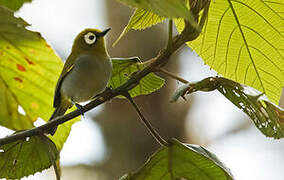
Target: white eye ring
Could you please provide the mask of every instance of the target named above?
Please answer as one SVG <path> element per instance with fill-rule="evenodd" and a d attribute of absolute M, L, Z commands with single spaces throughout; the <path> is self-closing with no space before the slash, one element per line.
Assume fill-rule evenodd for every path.
<path fill-rule="evenodd" d="M 84 35 L 84 39 L 87 44 L 94 44 L 96 41 L 96 35 L 94 33 L 90 32 L 88 32 L 88 33 Z"/>

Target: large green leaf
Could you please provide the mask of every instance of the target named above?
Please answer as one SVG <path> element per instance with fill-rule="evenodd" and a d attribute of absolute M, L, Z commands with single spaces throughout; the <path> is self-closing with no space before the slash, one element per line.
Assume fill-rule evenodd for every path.
<path fill-rule="evenodd" d="M 132 57 L 134 58 L 113 58 L 112 60 L 113 66 L 112 77 L 109 83 L 109 85 L 113 88 L 115 88 L 119 86 L 128 80 L 132 74 L 140 70 L 144 67 L 144 64 L 136 57 Z M 146 95 L 151 93 L 161 88 L 164 84 L 164 80 L 157 76 L 153 73 L 150 73 L 142 79 L 140 81 L 138 85 L 131 90 L 129 92 L 132 97 L 134 97 L 140 95 Z M 121 97 L 123 96 L 118 96 Z"/>
<path fill-rule="evenodd" d="M 147 162 L 143 167 L 136 172 L 128 174 L 122 177 L 121 180 L 158 180 L 156 179 L 165 180 L 175 180 L 179 179 L 198 180 L 200 179 L 205 180 L 227 180 L 234 179 L 229 169 L 213 154 L 208 151 L 202 147 L 197 145 L 183 144 L 173 138 L 170 142 L 169 147 L 164 147 L 157 151 Z"/>
<path fill-rule="evenodd" d="M 53 110 L 52 103 L 55 85 L 63 66 L 60 59 L 42 37 L 39 33 L 30 31 L 25 28 L 28 24 L 20 18 L 16 18 L 10 10 L 0 6 L 0 106 L 0 125 L 1 125 L 13 130 L 20 130 L 34 127 L 33 123 L 39 117 L 46 121 L 48 120 Z M 57 133 L 61 135 L 53 139 L 60 150 L 67 137 L 72 123 L 68 123 L 60 126 Z M 22 107 L 24 111 L 24 115 L 17 111 L 19 107 Z"/>
<path fill-rule="evenodd" d="M 4 105 L 1 109 L 5 109 L 7 112 L 17 112 L 20 105 L 23 108 L 26 114 L 27 120 L 31 127 L 32 123 L 39 117 L 45 120 L 48 119 L 53 109 L 52 104 L 53 93 L 57 78 L 62 67 L 62 63 L 60 59 L 53 51 L 50 47 L 40 35 L 39 33 L 33 32 L 25 29 L 27 23 L 21 19 L 13 17 L 13 13 L 6 9 L 0 7 L 0 82 L 2 87 L 5 88 L 5 94 L 1 94 L 0 97 L 7 96 L 7 102 L 16 104 L 12 110 L 9 106 L 5 106 L 8 103 L 0 102 Z M 12 127 L 18 122 L 12 122 L 9 120 L 9 124 L 2 124 L 3 120 L 12 119 L 14 119 L 8 115 L 0 119 L 0 124 L 12 129 L 19 130 Z M 21 127 L 26 128 L 27 126 Z"/>
<path fill-rule="evenodd" d="M 139 8 L 138 10 L 137 8 L 131 17 L 127 25 L 124 29 L 123 31 L 113 45 L 115 45 L 128 31 L 132 29 L 137 30 L 142 30 L 157 24 L 165 20 L 165 18 L 155 14 L 149 11 Z"/>
<path fill-rule="evenodd" d="M 56 159 L 58 159 L 58 152 L 54 143 L 50 139 L 43 135 L 35 136 L 21 140 L 8 144 L 0 146 L 0 178 L 14 179 L 18 179 L 41 171 L 48 168 L 53 164 L 54 164 Z"/>
<path fill-rule="evenodd" d="M 191 13 L 187 7 L 185 1 L 183 0 L 135 0 L 118 0 L 128 5 L 138 8 L 144 9 L 152 12 L 163 17 L 174 18 L 179 18 L 177 17 L 183 18 L 187 20 L 195 27 L 196 27 L 196 22 L 195 22 Z"/>
<path fill-rule="evenodd" d="M 238 83 L 228 79 L 220 77 L 210 77 L 198 82 L 194 83 L 190 83 L 186 85 L 180 87 L 173 96 L 171 101 L 174 102 L 180 97 L 184 97 L 184 95 L 192 93 L 196 91 L 212 91 L 216 89 L 220 92 L 235 105 L 248 115 L 252 119 L 256 126 L 264 135 L 278 139 L 284 137 L 284 110 L 271 102 L 261 93 L 255 89 Z"/>
<path fill-rule="evenodd" d="M 284 28 L 283 13 L 284 5 L 282 0 L 273 0 L 269 1 L 257 0 L 247 0 L 243 1 L 235 0 L 224 0 L 222 1 L 212 1 L 210 7 L 207 21 L 202 33 L 197 40 L 188 43 L 203 59 L 209 66 L 224 76 L 233 80 L 253 87 L 265 93 L 274 103 L 278 103 L 282 87 L 284 86 L 284 48 L 283 39 Z M 183 28 L 178 27 L 179 31 Z"/>
<path fill-rule="evenodd" d="M 26 2 L 30 2 L 33 0 L 0 0 L 0 5 L 1 5 L 5 6 L 12 10 L 16 11 L 21 8 L 24 3 Z"/>

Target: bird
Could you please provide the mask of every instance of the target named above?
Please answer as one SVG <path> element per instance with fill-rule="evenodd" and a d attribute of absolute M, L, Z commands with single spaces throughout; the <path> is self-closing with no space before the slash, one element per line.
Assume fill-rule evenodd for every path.
<path fill-rule="evenodd" d="M 81 114 L 83 114 L 82 107 L 79 103 L 91 100 L 97 95 L 101 93 L 106 89 L 108 82 L 111 78 L 112 66 L 111 59 L 108 54 L 105 43 L 105 35 L 109 32 L 110 28 L 101 31 L 97 29 L 89 28 L 85 29 L 77 35 L 73 43 L 72 50 L 65 63 L 56 85 L 55 90 L 53 102 L 53 106 L 55 109 L 49 120 L 50 121 L 59 116 L 64 115 L 66 111 L 74 105 L 81 111 Z M 54 135 L 58 127 L 54 127 L 48 130 L 49 135 Z"/>

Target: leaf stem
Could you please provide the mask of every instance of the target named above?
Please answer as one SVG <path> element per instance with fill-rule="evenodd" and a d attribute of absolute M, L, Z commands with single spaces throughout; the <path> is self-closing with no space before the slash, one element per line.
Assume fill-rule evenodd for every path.
<path fill-rule="evenodd" d="M 168 38 L 167 49 L 171 49 L 172 48 L 172 44 L 173 30 L 173 20 L 171 19 L 169 19 L 168 26 Z"/>
<path fill-rule="evenodd" d="M 199 26 L 202 31 L 202 29 L 207 19 L 209 10 L 210 4 L 211 1 L 208 1 L 204 8 L 202 16 L 200 20 L 199 25 Z"/>
<path fill-rule="evenodd" d="M 178 76 L 162 68 L 158 68 L 157 71 L 162 73 L 168 76 L 181 82 L 185 84 L 189 83 L 189 82 L 181 77 Z"/>
<path fill-rule="evenodd" d="M 138 114 L 143 123 L 147 128 L 147 129 L 153 138 L 162 146 L 168 146 L 167 140 L 166 142 L 162 137 L 154 128 L 151 124 L 145 117 L 136 104 L 133 100 L 129 93 L 127 92 L 126 91 L 123 95 L 127 98 L 134 108 Z"/>

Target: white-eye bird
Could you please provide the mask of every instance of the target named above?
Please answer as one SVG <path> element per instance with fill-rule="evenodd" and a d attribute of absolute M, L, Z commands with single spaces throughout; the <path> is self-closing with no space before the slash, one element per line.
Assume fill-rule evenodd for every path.
<path fill-rule="evenodd" d="M 51 120 L 58 116 L 64 115 L 66 111 L 74 105 L 78 108 L 82 110 L 80 105 L 76 103 L 78 103 L 90 100 L 100 93 L 104 91 L 110 78 L 111 78 L 112 66 L 111 60 L 106 49 L 104 37 L 110 29 L 110 28 L 103 31 L 98 30 L 89 28 L 82 31 L 75 39 L 72 47 L 72 51 L 65 63 L 62 71 L 57 83 L 55 90 L 54 101 L 53 105 L 55 109 L 56 108 L 49 120 Z M 48 132 L 53 136 L 57 128 L 53 128 Z"/>

